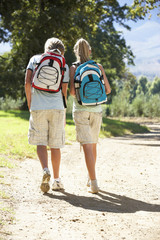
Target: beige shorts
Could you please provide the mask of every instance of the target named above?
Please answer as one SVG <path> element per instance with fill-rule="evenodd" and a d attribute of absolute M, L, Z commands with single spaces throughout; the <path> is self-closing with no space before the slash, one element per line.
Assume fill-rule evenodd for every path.
<path fill-rule="evenodd" d="M 36 145 L 43 145 L 48 146 L 51 148 L 59 148 L 63 147 L 65 143 L 65 139 L 64 122 L 65 114 L 64 110 L 58 110 L 55 109 L 51 110 L 41 110 L 31 111 L 30 115 L 29 128 L 29 135 L 28 133 L 29 144 Z"/>
<path fill-rule="evenodd" d="M 102 113 L 88 112 L 83 111 L 79 112 L 74 112 L 73 116 L 76 127 L 76 129 L 77 141 L 81 143 L 81 145 L 91 143 L 97 143 L 101 126 L 102 120 Z"/>

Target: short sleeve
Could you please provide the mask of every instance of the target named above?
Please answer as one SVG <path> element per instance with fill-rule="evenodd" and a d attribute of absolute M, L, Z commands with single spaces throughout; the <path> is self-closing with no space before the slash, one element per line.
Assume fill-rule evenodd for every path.
<path fill-rule="evenodd" d="M 65 72 L 63 80 L 63 83 L 68 83 L 69 81 L 69 68 L 67 64 L 65 64 L 66 71 Z"/>
<path fill-rule="evenodd" d="M 34 71 L 37 64 L 37 62 L 39 62 L 41 55 L 39 54 L 40 55 L 36 55 L 32 57 L 31 58 L 28 64 L 26 69 L 30 69 L 30 70 Z"/>
<path fill-rule="evenodd" d="M 34 67 L 33 69 L 33 57 L 32 57 L 29 62 L 26 69 L 28 70 L 29 69 L 33 71 Z"/>

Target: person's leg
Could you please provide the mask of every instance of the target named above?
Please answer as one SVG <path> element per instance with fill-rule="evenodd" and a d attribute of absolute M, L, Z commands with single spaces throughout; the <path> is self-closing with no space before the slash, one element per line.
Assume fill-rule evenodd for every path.
<path fill-rule="evenodd" d="M 84 144 L 83 147 L 86 163 L 86 164 L 88 171 L 90 180 L 88 181 L 87 186 L 89 187 L 88 191 L 92 193 L 98 193 L 99 190 L 96 178 L 96 173 L 95 169 L 96 157 L 95 153 L 96 153 L 95 149 L 95 145 L 93 144 Z"/>
<path fill-rule="evenodd" d="M 93 153 L 95 161 L 95 165 L 96 164 L 97 156 L 97 144 L 96 143 L 92 144 L 93 146 Z"/>
<path fill-rule="evenodd" d="M 64 187 L 59 176 L 60 169 L 61 153 L 60 149 L 51 148 L 51 159 L 52 163 L 53 173 L 54 178 L 52 186 L 52 190 L 60 190 L 64 189 Z"/>
<path fill-rule="evenodd" d="M 48 168 L 48 158 L 47 147 L 42 145 L 38 145 L 37 148 L 37 154 L 40 161 L 41 165 L 43 169 L 46 168 Z"/>
<path fill-rule="evenodd" d="M 97 135 L 97 131 L 94 126 L 97 124 L 94 124 L 94 118 L 95 120 L 97 116 L 94 116 L 94 114 L 87 112 L 75 112 L 74 115 L 74 119 L 76 127 L 76 129 L 77 141 L 80 142 L 83 147 L 84 154 L 87 168 L 88 170 L 88 177 L 87 186 L 89 187 L 88 191 L 92 193 L 97 193 L 99 190 L 97 183 L 96 176 L 95 166 L 97 154 L 96 148 L 97 136 L 95 138 L 95 135 Z M 91 142 L 95 141 L 94 142 L 96 143 L 89 143 Z M 93 118 L 92 116 L 93 114 Z"/>
<path fill-rule="evenodd" d="M 61 154 L 60 149 L 51 148 L 51 159 L 53 170 L 53 175 L 55 179 L 58 178 L 59 178 L 60 163 L 61 158 Z"/>
<path fill-rule="evenodd" d="M 93 147 L 93 144 L 83 144 L 83 149 L 85 157 L 86 165 L 88 170 L 89 176 L 91 180 L 95 180 L 96 178 L 95 163 L 96 162 L 95 155 L 95 147 Z"/>
<path fill-rule="evenodd" d="M 50 188 L 50 186 L 49 184 L 51 175 L 49 170 L 48 167 L 48 158 L 47 147 L 46 147 L 48 144 L 48 111 L 40 110 L 36 111 L 31 111 L 30 121 L 29 134 L 29 143 L 35 145 L 37 145 L 37 154 L 41 164 L 43 171 L 43 175 L 41 185 L 40 187 L 43 192 L 48 192 Z"/>
<path fill-rule="evenodd" d="M 65 112 L 64 110 L 60 110 L 52 109 L 54 110 L 50 111 L 49 125 L 49 146 L 51 150 L 51 159 L 53 171 L 53 178 L 52 190 L 58 190 L 63 189 L 63 185 L 59 176 L 60 169 L 61 155 L 61 151 L 60 149 L 64 146 L 65 142 L 65 135 L 64 126 Z"/>
<path fill-rule="evenodd" d="M 37 148 L 37 154 L 39 158 L 41 165 L 43 169 L 43 175 L 42 182 L 40 187 L 43 192 L 48 192 L 50 188 L 49 182 L 50 180 L 51 175 L 49 170 L 48 167 L 48 158 L 47 147 L 42 145 L 38 145 Z"/>

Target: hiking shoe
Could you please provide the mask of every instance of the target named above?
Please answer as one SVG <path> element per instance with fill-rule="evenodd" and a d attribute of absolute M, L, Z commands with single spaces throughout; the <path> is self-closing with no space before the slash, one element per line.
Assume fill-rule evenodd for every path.
<path fill-rule="evenodd" d="M 51 175 L 49 171 L 50 170 L 44 170 L 43 172 L 43 176 L 41 186 L 40 185 L 41 190 L 45 193 L 49 191 L 50 187 L 49 181 L 50 182 Z"/>
<path fill-rule="evenodd" d="M 90 180 L 90 186 L 88 190 L 88 192 L 93 193 L 98 193 L 99 189 L 97 182 L 97 180 Z"/>
<path fill-rule="evenodd" d="M 59 190 L 63 190 L 64 188 L 64 187 L 60 179 L 58 180 L 54 180 L 53 184 L 52 185 L 52 190 L 54 191 Z"/>

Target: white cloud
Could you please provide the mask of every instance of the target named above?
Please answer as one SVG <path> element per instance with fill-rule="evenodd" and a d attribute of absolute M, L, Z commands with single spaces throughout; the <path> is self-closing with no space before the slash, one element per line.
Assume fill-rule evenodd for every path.
<path fill-rule="evenodd" d="M 130 31 L 124 30 L 123 29 L 124 36 L 126 40 L 127 45 L 130 45 L 133 52 L 136 58 L 135 57 L 135 62 L 136 66 L 134 67 L 130 67 L 130 69 L 136 73 L 137 72 L 142 72 L 150 74 L 154 74 L 160 76 L 160 62 L 159 64 L 160 56 L 160 23 L 154 21 L 150 21 L 148 20 L 140 26 L 137 27 Z"/>

